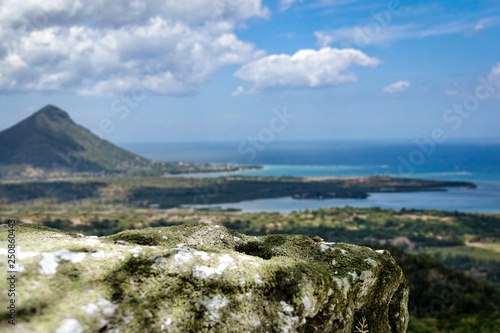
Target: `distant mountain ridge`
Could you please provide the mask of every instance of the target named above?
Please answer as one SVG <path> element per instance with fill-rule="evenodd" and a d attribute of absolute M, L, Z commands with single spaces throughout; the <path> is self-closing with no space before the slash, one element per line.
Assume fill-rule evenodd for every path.
<path fill-rule="evenodd" d="M 108 141 L 100 138 L 87 129 L 77 124 L 72 120 L 67 112 L 53 105 L 47 105 L 27 118 L 0 133 L 0 165 L 7 166 L 29 166 L 46 170 L 63 170 L 75 172 L 123 171 L 127 167 L 145 165 L 151 161 L 114 145 Z"/>

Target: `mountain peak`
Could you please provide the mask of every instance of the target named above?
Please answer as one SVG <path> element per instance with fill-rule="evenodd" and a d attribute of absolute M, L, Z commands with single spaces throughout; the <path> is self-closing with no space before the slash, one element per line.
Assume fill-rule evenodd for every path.
<path fill-rule="evenodd" d="M 71 120 L 71 119 L 68 113 L 58 107 L 51 104 L 49 104 L 44 107 L 33 114 L 33 117 L 44 116 L 45 116 L 52 120 L 57 120 L 64 119 Z"/>
<path fill-rule="evenodd" d="M 118 147 L 106 140 L 100 138 L 87 129 L 77 124 L 72 120 L 67 112 L 54 105 L 49 104 L 22 121 L 5 130 L 0 132 L 0 166 L 18 166 L 25 165 L 50 170 L 56 167 L 78 172 L 123 171 L 124 165 L 142 165 L 150 161 Z"/>

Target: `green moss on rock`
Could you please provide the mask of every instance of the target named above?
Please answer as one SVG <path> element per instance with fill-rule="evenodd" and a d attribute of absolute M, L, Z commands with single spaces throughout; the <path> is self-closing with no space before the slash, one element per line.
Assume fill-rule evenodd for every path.
<path fill-rule="evenodd" d="M 18 287 L 21 292 L 18 312 L 31 314 L 19 317 L 16 330 L 52 332 L 67 325 L 79 325 L 82 331 L 147 332 L 357 332 L 356 326 L 364 323 L 370 333 L 405 332 L 408 324 L 408 288 L 401 270 L 387 251 L 373 251 L 369 248 L 340 243 L 318 243 L 305 236 L 293 235 L 246 236 L 217 225 L 186 225 L 126 231 L 104 238 L 80 237 L 47 228 L 19 225 L 17 231 L 20 260 L 25 272 L 19 273 Z M 0 239 L 6 240 L 6 228 L 0 228 Z M 12 328 L 6 323 L 0 323 L 0 329 L 7 331 Z M 42 266 L 55 262 L 55 271 Z M 5 289 L 7 282 L 2 280 L 0 287 Z M 44 303 L 44 299 L 50 299 L 50 305 Z M 0 301 L 7 302 L 3 294 Z"/>

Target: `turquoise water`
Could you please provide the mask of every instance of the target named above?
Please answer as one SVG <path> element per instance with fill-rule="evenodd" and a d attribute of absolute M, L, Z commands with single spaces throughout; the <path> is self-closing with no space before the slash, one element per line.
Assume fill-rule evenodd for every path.
<path fill-rule="evenodd" d="M 369 142 L 321 141 L 319 142 L 278 142 L 267 145 L 264 150 L 256 152 L 255 156 L 241 154 L 238 150 L 238 143 L 194 143 L 172 144 L 139 144 L 123 145 L 128 149 L 146 157 L 163 161 L 181 161 L 203 163 L 243 165 L 262 165 L 263 169 L 231 173 L 181 175 L 187 177 L 216 177 L 236 175 L 259 176 L 334 177 L 345 177 L 383 175 L 428 179 L 472 181 L 478 185 L 478 189 L 453 189 L 443 192 L 393 193 L 373 193 L 366 199 L 295 200 L 291 198 L 265 199 L 213 206 L 225 208 L 238 208 L 244 211 L 266 211 L 289 212 L 293 210 L 299 210 L 349 206 L 358 207 L 376 207 L 398 209 L 404 208 L 431 209 L 454 211 L 493 213 L 500 213 L 500 142 L 457 142 L 439 145 L 428 155 L 420 152 L 417 146 L 411 143 L 383 142 L 375 143 Z M 413 159 L 414 163 L 409 163 L 413 154 L 424 159 Z M 249 162 L 248 157 L 254 157 Z"/>
<path fill-rule="evenodd" d="M 321 166 L 293 165 L 263 165 L 263 169 L 223 173 L 209 173 L 176 175 L 176 177 L 216 177 L 233 176 L 237 175 L 242 176 L 254 176 L 277 177 L 284 176 L 307 177 L 352 177 L 376 175 L 384 175 L 397 177 L 401 175 L 396 172 L 391 172 L 390 167 L 386 165 L 376 166 L 359 166 L 355 165 L 351 166 L 345 165 Z M 489 173 L 458 171 L 447 171 L 445 172 L 415 172 L 404 177 L 429 179 L 450 180 L 478 181 L 493 182 L 500 182 L 500 173 Z"/>
<path fill-rule="evenodd" d="M 322 208 L 351 206 L 352 207 L 365 208 L 372 207 L 389 208 L 398 210 L 402 208 L 431 209 L 449 211 L 475 212 L 490 213 L 500 213 L 499 202 L 500 204 L 500 183 L 478 183 L 478 189 L 452 189 L 446 192 L 420 192 L 398 193 L 373 193 L 366 199 L 337 199 L 315 200 L 298 200 L 290 198 L 264 199 L 245 201 L 237 203 L 210 205 L 204 205 L 194 206 L 199 208 L 204 207 L 237 208 L 247 212 L 260 212 L 258 211 L 288 213 L 292 211 L 298 211 L 308 209 L 312 210 Z"/>

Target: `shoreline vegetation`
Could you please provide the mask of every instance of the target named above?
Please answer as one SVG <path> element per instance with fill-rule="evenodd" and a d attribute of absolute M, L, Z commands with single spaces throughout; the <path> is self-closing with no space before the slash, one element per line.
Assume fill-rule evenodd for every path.
<path fill-rule="evenodd" d="M 205 164 L 186 162 L 170 162 L 150 161 L 145 164 L 143 163 L 139 164 L 133 163 L 120 165 L 117 169 L 112 171 L 106 170 L 96 171 L 76 172 L 70 168 L 60 165 L 53 168 L 47 168 L 37 167 L 30 165 L 2 165 L 0 161 L 0 181 L 40 181 L 63 180 L 105 178 L 148 177 L 176 177 L 189 176 L 193 174 L 228 174 L 261 169 L 264 167 L 257 165 L 238 165 L 205 163 Z"/>
<path fill-rule="evenodd" d="M 372 193 L 389 193 L 427 191 L 445 191 L 449 188 L 458 187 L 472 189 L 476 188 L 475 183 L 462 181 L 447 181 L 399 178 L 382 176 L 330 178 L 259 177 L 230 176 L 217 178 L 149 177 L 66 179 L 43 181 L 1 181 L 0 186 L 0 204 L 17 203 L 32 203 L 37 200 L 54 203 L 71 202 L 84 199 L 101 204 L 123 204 L 139 207 L 151 207 L 163 209 L 179 207 L 186 205 L 234 203 L 248 200 L 287 197 L 298 199 L 310 199 L 343 198 L 365 199 Z"/>

